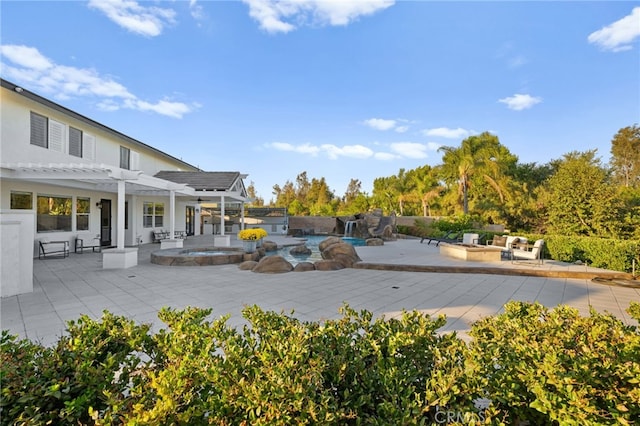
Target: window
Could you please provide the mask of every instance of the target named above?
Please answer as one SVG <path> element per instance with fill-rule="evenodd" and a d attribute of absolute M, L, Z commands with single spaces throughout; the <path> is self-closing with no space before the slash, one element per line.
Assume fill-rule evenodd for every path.
<path fill-rule="evenodd" d="M 78 157 L 82 158 L 82 152 L 83 142 L 82 131 L 73 127 L 69 127 L 69 154 Z"/>
<path fill-rule="evenodd" d="M 38 195 L 37 200 L 37 232 L 65 231 L 71 231 L 72 200 L 71 197 L 61 197 L 42 195 Z"/>
<path fill-rule="evenodd" d="M 148 228 L 149 228 L 153 227 L 153 203 L 147 203 L 146 201 L 143 205 L 143 227 Z"/>
<path fill-rule="evenodd" d="M 31 144 L 45 148 L 48 148 L 48 118 L 33 112 L 31 112 L 31 122 L 30 129 L 31 127 L 30 142 Z"/>
<path fill-rule="evenodd" d="M 10 208 L 13 209 L 25 209 L 30 210 L 33 208 L 32 203 L 32 192 L 27 192 L 11 191 Z"/>
<path fill-rule="evenodd" d="M 90 203 L 90 199 L 78 197 L 76 200 L 76 228 L 78 231 L 85 230 L 89 230 Z"/>
<path fill-rule="evenodd" d="M 163 227 L 164 203 L 158 203 L 144 202 L 143 205 L 143 227 L 148 228 L 159 227 Z"/>
<path fill-rule="evenodd" d="M 155 204 L 154 215 L 154 222 L 155 220 L 154 226 L 157 227 L 162 227 L 163 225 L 164 208 L 164 204 L 162 203 L 157 203 Z"/>
<path fill-rule="evenodd" d="M 125 169 L 130 169 L 130 152 L 129 148 L 123 147 L 121 145 L 120 150 L 120 168 Z"/>

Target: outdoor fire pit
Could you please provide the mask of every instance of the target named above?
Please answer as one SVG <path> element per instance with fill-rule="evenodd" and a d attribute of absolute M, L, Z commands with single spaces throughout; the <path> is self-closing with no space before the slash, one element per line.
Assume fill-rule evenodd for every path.
<path fill-rule="evenodd" d="M 441 243 L 439 246 L 441 255 L 443 255 L 467 261 L 488 262 L 500 262 L 502 249 L 498 247 L 485 246 L 473 244 L 457 244 Z"/>

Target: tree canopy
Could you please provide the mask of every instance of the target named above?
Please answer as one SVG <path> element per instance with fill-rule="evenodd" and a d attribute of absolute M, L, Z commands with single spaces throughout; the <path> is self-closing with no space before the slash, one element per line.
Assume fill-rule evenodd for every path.
<path fill-rule="evenodd" d="M 619 130 L 611 141 L 611 164 L 603 164 L 596 150 L 566 153 L 561 159 L 551 159 L 548 164 L 519 163 L 517 158 L 493 133 L 485 132 L 463 139 L 459 146 L 446 146 L 439 148 L 443 155 L 441 164 L 435 166 L 425 165 L 412 169 L 399 169 L 397 174 L 374 178 L 372 194 L 362 192 L 362 181 L 352 178 L 344 195 L 337 196 L 323 177 L 309 177 L 304 170 L 294 180 L 272 186 L 274 198 L 269 204 L 275 207 L 286 207 L 291 215 L 349 215 L 366 212 L 373 208 L 382 209 L 385 214 L 395 213 L 406 216 L 453 216 L 461 214 L 471 215 L 484 223 L 500 223 L 513 230 L 608 237 L 640 238 L 640 127 L 633 125 Z M 248 189 L 252 197 L 261 202 L 251 184 Z"/>

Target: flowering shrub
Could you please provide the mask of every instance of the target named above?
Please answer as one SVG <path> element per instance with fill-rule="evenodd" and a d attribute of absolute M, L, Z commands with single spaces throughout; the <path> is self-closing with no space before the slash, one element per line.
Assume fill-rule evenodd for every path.
<path fill-rule="evenodd" d="M 253 229 L 247 229 L 241 230 L 238 234 L 238 239 L 243 240 L 258 240 L 267 236 L 268 234 L 264 229 L 260 228 L 255 228 Z"/>

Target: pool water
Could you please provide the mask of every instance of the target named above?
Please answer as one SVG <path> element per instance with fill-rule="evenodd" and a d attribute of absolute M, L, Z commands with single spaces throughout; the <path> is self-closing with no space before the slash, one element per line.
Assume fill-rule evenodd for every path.
<path fill-rule="evenodd" d="M 194 256 L 208 256 L 225 255 L 230 253 L 227 251 L 206 250 L 202 251 L 188 251 L 183 254 Z"/>
<path fill-rule="evenodd" d="M 301 241 L 313 252 L 309 255 L 295 255 L 290 254 L 290 250 L 295 246 L 289 246 L 283 247 L 276 251 L 265 253 L 268 255 L 280 255 L 294 266 L 301 262 L 310 262 L 312 263 L 323 259 L 319 250 L 319 244 L 323 241 L 328 238 L 328 236 L 316 235 L 310 235 L 303 238 L 297 238 Z M 348 237 L 342 237 L 342 240 L 355 246 L 365 246 L 367 242 L 363 239 Z"/>

